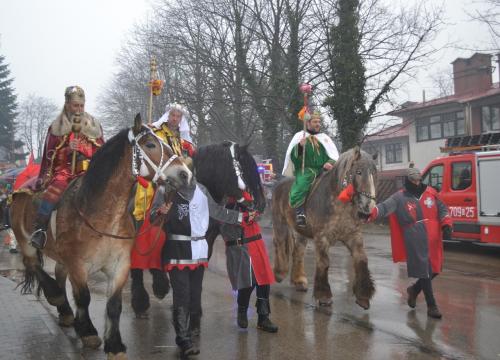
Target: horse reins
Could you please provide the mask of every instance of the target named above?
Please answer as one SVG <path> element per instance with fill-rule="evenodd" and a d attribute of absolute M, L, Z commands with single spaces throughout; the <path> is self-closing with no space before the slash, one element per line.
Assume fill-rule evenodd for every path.
<path fill-rule="evenodd" d="M 143 163 L 144 158 L 156 172 L 152 182 L 156 182 L 160 176 L 165 181 L 163 172 L 178 156 L 174 154 L 163 164 L 163 147 L 168 145 L 163 143 L 162 139 L 157 136 L 148 127 L 148 131 L 143 131 L 134 137 L 133 134 L 132 129 L 129 129 L 128 138 L 133 147 L 132 173 L 136 176 L 139 175 L 138 163 L 137 162 L 137 157 L 139 157 L 141 161 L 141 166 Z M 148 133 L 154 135 L 157 139 L 161 148 L 161 157 L 159 166 L 153 163 L 149 157 L 139 145 L 138 142 L 142 137 Z M 148 232 L 156 225 L 151 223 L 147 228 L 131 237 L 129 236 L 124 236 L 113 234 L 98 230 L 94 227 L 76 204 L 73 204 L 79 215 L 90 229 L 100 235 L 118 239 L 128 240 L 136 238 Z M 134 247 L 141 256 L 149 255 L 156 246 L 158 241 L 160 232 L 166 216 L 162 216 L 160 221 L 159 228 L 152 247 L 144 254 L 140 253 L 134 243 Z M 138 152 L 141 155 L 137 155 Z"/>

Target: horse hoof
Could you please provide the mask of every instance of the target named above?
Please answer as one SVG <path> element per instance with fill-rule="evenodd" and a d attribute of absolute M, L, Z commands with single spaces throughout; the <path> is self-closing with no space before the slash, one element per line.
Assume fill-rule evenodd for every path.
<path fill-rule="evenodd" d="M 127 360 L 128 358 L 126 354 L 127 353 L 121 352 L 119 353 L 114 354 L 112 353 L 108 353 L 107 355 L 107 359 L 110 360 Z"/>
<path fill-rule="evenodd" d="M 59 315 L 59 325 L 62 327 L 69 327 L 73 326 L 74 320 L 75 319 L 73 314 L 69 314 L 71 315 Z"/>
<path fill-rule="evenodd" d="M 333 301 L 332 301 L 331 297 L 330 299 L 324 299 L 318 300 L 319 306 L 324 307 L 328 307 L 332 306 Z"/>
<path fill-rule="evenodd" d="M 370 306 L 369 300 L 365 299 L 356 299 L 356 304 L 363 308 L 364 310 L 368 310 Z"/>
<path fill-rule="evenodd" d="M 95 349 L 99 348 L 102 343 L 102 341 L 100 337 L 96 335 L 91 335 L 93 336 L 89 336 L 83 337 L 81 338 L 83 345 L 83 346 L 88 348 Z"/>
<path fill-rule="evenodd" d="M 308 288 L 307 284 L 301 283 L 295 283 L 295 287 L 296 291 L 303 292 L 307 292 Z"/>
<path fill-rule="evenodd" d="M 137 319 L 148 319 L 149 317 L 149 316 L 148 312 L 143 312 L 141 313 L 135 313 Z"/>

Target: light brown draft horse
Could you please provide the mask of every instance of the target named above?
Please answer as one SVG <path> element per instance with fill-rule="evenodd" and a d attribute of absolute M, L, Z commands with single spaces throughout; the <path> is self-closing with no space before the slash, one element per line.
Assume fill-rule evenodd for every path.
<path fill-rule="evenodd" d="M 316 270 L 314 282 L 314 297 L 318 300 L 320 305 L 328 306 L 332 304 L 332 294 L 328 280 L 329 258 L 329 247 L 340 241 L 349 249 L 354 261 L 355 275 L 353 289 L 357 304 L 368 310 L 375 288 L 368 267 L 368 262 L 363 246 L 363 241 L 360 227 L 362 219 L 366 219 L 375 205 L 375 187 L 377 175 L 375 161 L 376 155 L 372 157 L 357 147 L 342 154 L 332 170 L 323 174 L 314 185 L 305 205 L 307 227 L 302 229 L 296 226 L 294 210 L 289 206 L 289 193 L 294 179 L 288 178 L 278 184 L 274 191 L 272 207 L 273 219 L 273 238 L 275 249 L 274 270 L 277 281 L 281 282 L 288 274 L 290 252 L 293 248 L 292 259 L 291 281 L 298 291 L 307 291 L 307 279 L 304 270 L 304 255 L 308 237 L 314 240 L 316 259 Z M 350 183 L 354 184 L 355 194 L 351 202 L 344 203 L 337 199 L 340 191 Z"/>
<path fill-rule="evenodd" d="M 108 299 L 106 307 L 106 321 L 104 337 L 104 350 L 108 355 L 108 359 L 126 359 L 126 348 L 121 339 L 119 324 L 122 307 L 122 289 L 127 280 L 130 264 L 130 254 L 135 236 L 135 230 L 131 216 L 127 210 L 132 188 L 139 173 L 148 180 L 163 181 L 168 184 L 171 190 L 175 189 L 189 197 L 193 189 L 192 173 L 181 160 L 174 155 L 171 149 L 152 133 L 150 129 L 142 125 L 141 117 L 137 114 L 133 128 L 123 130 L 108 141 L 94 156 L 86 174 L 70 184 L 57 208 L 52 214 L 48 231 L 48 241 L 43 253 L 56 261 L 55 280 L 43 270 L 42 255 L 28 244 L 36 211 L 32 201 L 32 196 L 26 193 L 19 193 L 14 196 L 11 208 L 12 226 L 21 247 L 25 272 L 24 292 L 31 291 L 36 281 L 50 304 L 57 307 L 61 325 L 73 326 L 86 347 L 98 348 L 102 342 L 90 319 L 88 309 L 91 298 L 87 282 L 90 275 L 102 270 L 108 277 Z M 68 275 L 70 280 L 77 309 L 75 319 L 66 295 L 65 284 Z"/>

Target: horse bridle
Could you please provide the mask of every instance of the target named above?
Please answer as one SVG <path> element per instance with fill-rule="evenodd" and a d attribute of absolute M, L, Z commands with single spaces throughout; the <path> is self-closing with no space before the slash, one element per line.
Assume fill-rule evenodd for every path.
<path fill-rule="evenodd" d="M 362 196 L 363 196 L 371 200 L 372 200 L 376 201 L 376 197 L 375 197 L 368 193 L 364 191 L 358 191 L 354 185 L 353 180 L 353 176 L 350 169 L 346 174 L 342 182 L 342 188 L 344 188 L 348 186 L 348 184 L 353 184 L 354 190 L 355 195 Z"/>
<path fill-rule="evenodd" d="M 238 186 L 243 192 L 247 187 L 242 177 L 243 173 L 241 169 L 241 165 L 235 155 L 236 154 L 235 149 L 235 148 L 237 144 L 234 142 L 229 142 L 231 143 L 230 150 L 231 155 L 234 169 L 238 180 Z"/>
<path fill-rule="evenodd" d="M 155 172 L 152 182 L 156 184 L 159 178 L 164 181 L 168 182 L 164 173 L 165 169 L 178 157 L 175 153 L 168 159 L 164 160 L 164 148 L 169 146 L 150 129 L 146 128 L 135 136 L 131 128 L 129 131 L 128 138 L 133 147 L 132 166 L 132 173 L 134 177 L 141 176 L 146 176 L 150 174 L 145 163 L 146 161 Z M 139 144 L 140 139 L 146 135 L 153 135 L 160 145 L 161 158 L 158 166 L 155 164 Z"/>
<path fill-rule="evenodd" d="M 164 162 L 163 149 L 169 146 L 150 129 L 146 128 L 135 136 L 131 128 L 128 133 L 128 141 L 133 145 L 132 168 L 132 173 L 134 177 L 142 176 L 146 176 L 149 174 L 144 174 L 144 171 L 149 172 L 144 162 L 145 161 L 152 167 L 155 172 L 155 175 L 152 180 L 155 184 L 159 178 L 168 183 L 168 181 L 163 172 L 178 156 L 174 154 Z M 139 141 L 144 135 L 152 134 L 159 142 L 161 150 L 161 156 L 159 165 L 156 165 L 142 148 L 139 144 Z M 79 207 L 75 205 L 75 207 L 79 215 L 90 229 L 101 235 L 119 239 L 134 239 L 138 236 L 149 231 L 152 226 L 142 232 L 131 237 L 112 234 L 98 230 L 93 226 Z M 163 218 L 161 223 L 163 225 Z"/>

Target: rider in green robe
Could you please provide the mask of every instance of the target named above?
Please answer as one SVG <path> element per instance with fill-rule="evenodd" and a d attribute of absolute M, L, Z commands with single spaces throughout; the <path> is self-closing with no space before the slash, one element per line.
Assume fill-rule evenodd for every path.
<path fill-rule="evenodd" d="M 325 133 L 319 133 L 321 125 L 321 118 L 319 113 L 315 112 L 306 124 L 307 133 L 300 132 L 295 135 L 290 145 L 291 149 L 290 155 L 290 161 L 293 165 L 293 173 L 295 180 L 292 186 L 289 199 L 291 207 L 296 210 L 296 220 L 298 226 L 306 226 L 306 221 L 304 207 L 304 203 L 316 177 L 320 175 L 322 171 L 327 171 L 333 168 L 333 165 L 338 158 L 338 152 L 332 140 Z M 304 171 L 302 171 L 302 161 L 305 145 L 305 150 Z"/>

